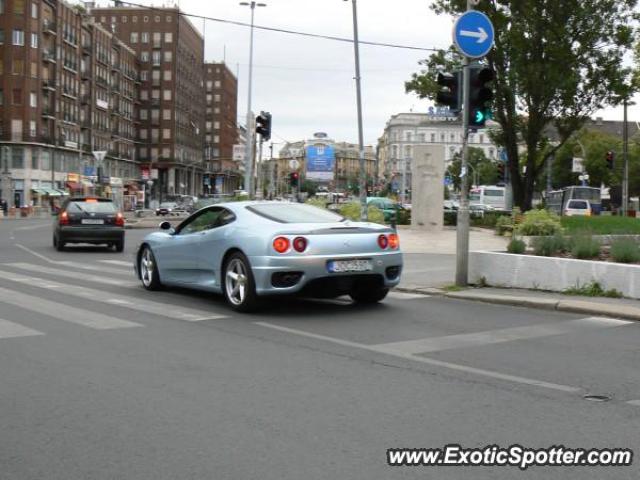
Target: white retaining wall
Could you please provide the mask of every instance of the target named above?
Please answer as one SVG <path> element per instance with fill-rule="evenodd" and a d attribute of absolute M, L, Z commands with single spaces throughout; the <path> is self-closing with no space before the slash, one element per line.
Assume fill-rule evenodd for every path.
<path fill-rule="evenodd" d="M 491 252 L 485 251 L 470 252 L 469 275 L 470 282 L 478 284 L 483 281 L 492 286 L 560 291 L 573 287 L 580 286 L 596 281 L 605 289 L 616 289 L 626 297 L 640 299 L 640 266 L 597 261 L 582 260 Z"/>

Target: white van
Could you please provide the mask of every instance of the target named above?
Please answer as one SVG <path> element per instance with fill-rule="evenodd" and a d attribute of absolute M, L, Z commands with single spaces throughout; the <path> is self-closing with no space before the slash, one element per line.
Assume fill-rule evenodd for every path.
<path fill-rule="evenodd" d="M 564 215 L 569 216 L 591 216 L 592 212 L 591 206 L 589 200 L 575 199 L 570 199 L 567 204 L 564 211 Z"/>

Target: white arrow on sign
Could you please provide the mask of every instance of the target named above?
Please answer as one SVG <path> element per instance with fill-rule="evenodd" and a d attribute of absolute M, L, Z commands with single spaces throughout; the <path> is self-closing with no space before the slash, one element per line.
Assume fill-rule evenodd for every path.
<path fill-rule="evenodd" d="M 474 37 L 478 39 L 476 43 L 481 43 L 485 42 L 488 37 L 488 35 L 484 29 L 485 28 L 479 27 L 477 32 L 474 31 L 462 30 L 461 29 L 460 34 L 461 36 L 470 37 Z"/>
<path fill-rule="evenodd" d="M 105 151 L 92 151 L 93 154 L 98 163 L 102 163 L 105 157 L 107 152 Z"/>

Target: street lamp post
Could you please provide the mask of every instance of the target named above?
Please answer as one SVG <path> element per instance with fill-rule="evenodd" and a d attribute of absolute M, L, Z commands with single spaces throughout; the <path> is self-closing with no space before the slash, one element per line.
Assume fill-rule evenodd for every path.
<path fill-rule="evenodd" d="M 360 187 L 359 192 L 361 207 L 361 221 L 367 221 L 367 210 L 366 195 L 367 197 L 366 184 L 365 157 L 364 152 L 363 127 L 362 116 L 361 83 L 359 53 L 358 26 L 357 21 L 357 0 L 352 0 L 354 42 L 355 74 L 357 101 L 358 132 L 359 146 L 359 167 L 360 171 L 359 180 Z"/>
<path fill-rule="evenodd" d="M 266 7 L 266 3 L 257 3 L 255 0 L 250 2 L 240 2 L 240 6 L 250 6 L 251 12 L 250 43 L 249 62 L 248 89 L 247 112 L 246 124 L 247 130 L 247 138 L 245 154 L 245 174 L 244 178 L 245 188 L 249 195 L 249 198 L 253 198 L 253 137 L 254 133 L 252 127 L 253 122 L 252 105 L 252 81 L 253 59 L 253 47 L 254 17 L 255 7 Z"/>

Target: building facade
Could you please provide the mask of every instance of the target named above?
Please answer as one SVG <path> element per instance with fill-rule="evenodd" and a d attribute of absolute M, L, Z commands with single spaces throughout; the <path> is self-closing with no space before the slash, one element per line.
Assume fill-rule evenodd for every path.
<path fill-rule="evenodd" d="M 241 175 L 238 163 L 233 157 L 233 146 L 239 143 L 238 127 L 236 122 L 237 112 L 237 96 L 238 84 L 237 79 L 224 62 L 212 62 L 204 64 L 205 97 L 206 101 L 205 122 L 205 144 L 204 151 L 206 192 L 211 194 L 230 193 L 239 188 L 241 181 Z"/>
<path fill-rule="evenodd" d="M 202 193 L 204 166 L 203 158 L 205 117 L 204 60 L 204 39 L 190 21 L 176 8 L 145 8 L 117 6 L 113 8 L 95 8 L 90 11 L 92 17 L 135 51 L 140 63 L 140 97 L 137 153 L 142 169 L 151 175 L 153 196 L 160 201 L 166 196 L 185 194 L 196 195 Z"/>
<path fill-rule="evenodd" d="M 59 201 L 65 194 L 94 191 L 99 184 L 102 193 L 113 196 L 120 203 L 128 185 L 133 189 L 139 176 L 135 155 L 134 141 L 135 133 L 134 122 L 138 69 L 135 53 L 105 29 L 94 24 L 82 8 L 55 0 L 6 0 L 0 2 L 0 144 L 2 148 L 3 166 L 2 197 L 12 206 L 46 206 Z M 92 153 L 95 149 L 107 152 L 106 160 L 100 166 Z M 98 166 L 103 174 L 101 179 L 97 178 Z"/>
<path fill-rule="evenodd" d="M 388 120 L 383 133 L 378 142 L 377 149 L 377 156 L 380 167 L 378 173 L 380 180 L 392 185 L 394 191 L 402 190 L 402 173 L 405 166 L 405 185 L 407 189 L 411 189 L 411 163 L 416 146 L 437 144 L 445 146 L 445 161 L 448 165 L 456 153 L 462 150 L 462 126 L 458 118 L 438 109 L 430 108 L 429 113 L 402 113 L 394 115 Z M 469 134 L 469 146 L 482 149 L 488 159 L 498 160 L 498 148 L 492 141 L 486 128 Z"/>
<path fill-rule="evenodd" d="M 270 160 L 270 164 L 267 170 L 270 179 L 265 184 L 271 185 L 270 192 L 276 195 L 289 191 L 288 181 L 290 172 L 299 171 L 301 183 L 306 179 L 309 147 L 322 148 L 331 147 L 335 154 L 331 176 L 331 180 L 318 182 L 327 187 L 330 191 L 339 192 L 349 192 L 356 188 L 359 182 L 360 167 L 359 162 L 359 145 L 347 142 L 337 142 L 330 138 L 324 133 L 316 133 L 312 138 L 295 142 L 286 143 L 279 152 L 279 156 Z M 377 161 L 374 149 L 370 146 L 365 146 L 365 168 L 368 186 L 372 187 L 376 181 L 377 167 Z M 299 168 L 292 168 L 291 160 L 296 160 Z"/>

